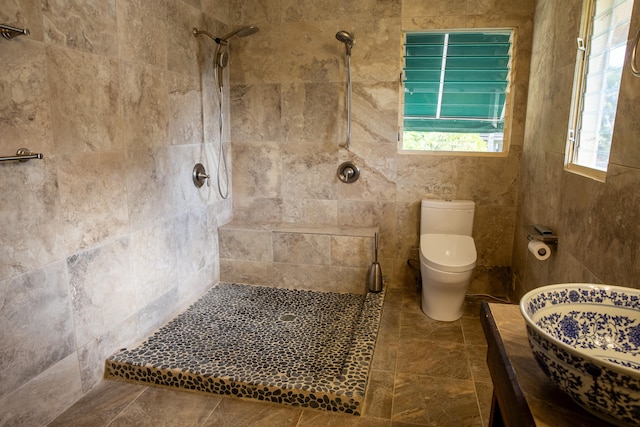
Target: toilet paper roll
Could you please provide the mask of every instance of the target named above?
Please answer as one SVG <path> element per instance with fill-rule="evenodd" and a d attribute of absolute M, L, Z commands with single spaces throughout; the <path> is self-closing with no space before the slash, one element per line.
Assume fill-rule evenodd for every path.
<path fill-rule="evenodd" d="M 539 260 L 545 260 L 549 258 L 551 254 L 551 250 L 550 247 L 541 241 L 535 240 L 531 240 L 528 244 L 528 250 Z"/>

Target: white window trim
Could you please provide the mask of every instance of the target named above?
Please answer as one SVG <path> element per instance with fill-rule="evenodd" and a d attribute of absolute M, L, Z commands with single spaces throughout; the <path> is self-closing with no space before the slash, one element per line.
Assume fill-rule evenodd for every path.
<path fill-rule="evenodd" d="M 570 114 L 569 118 L 565 154 L 565 170 L 583 176 L 602 182 L 606 181 L 607 172 L 602 170 L 574 163 L 576 159 L 576 152 L 580 143 L 580 130 L 582 126 L 582 112 L 584 108 L 584 92 L 587 81 L 587 64 L 590 53 L 593 20 L 596 10 L 596 0 L 583 0 L 583 10 L 580 29 L 580 34 L 577 40 L 576 64 L 573 85 Z"/>

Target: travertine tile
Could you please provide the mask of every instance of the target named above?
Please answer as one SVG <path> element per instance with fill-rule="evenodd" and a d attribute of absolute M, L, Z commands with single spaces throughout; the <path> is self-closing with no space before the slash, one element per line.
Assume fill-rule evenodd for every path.
<path fill-rule="evenodd" d="M 337 167 L 337 153 L 326 152 L 308 153 L 298 154 L 285 154 L 283 161 L 284 170 L 283 175 L 283 186 L 282 193 L 284 198 L 305 199 L 336 200 L 338 192 L 338 180 L 335 176 L 335 171 Z M 305 146 L 310 147 L 312 144 L 307 143 Z"/>
<path fill-rule="evenodd" d="M 179 284 L 177 265 L 177 243 L 174 237 L 174 227 L 171 221 L 158 221 L 133 233 L 130 238 L 131 258 L 138 297 L 142 301 L 153 301 Z"/>
<path fill-rule="evenodd" d="M 35 152 L 44 152 L 45 157 L 53 154 L 52 126 L 51 120 L 50 93 L 47 76 L 47 57 L 45 48 L 40 44 L 25 39 L 23 43 L 3 43 L 0 47 L 0 53 L 3 58 L 3 65 L 4 71 L 0 75 L 0 83 L 3 95 L 0 99 L 0 116 L 4 118 L 0 122 L 0 132 L 3 136 L 3 155 L 14 155 L 18 148 L 26 147 Z"/>
<path fill-rule="evenodd" d="M 493 390 L 493 384 L 490 382 L 475 382 L 476 393 L 478 398 L 479 407 L 483 422 L 483 426 L 489 426 L 490 415 L 491 411 L 491 406 Z"/>
<path fill-rule="evenodd" d="M 496 206 L 515 207 L 521 155 L 519 147 L 512 147 L 507 157 L 476 157 L 468 156 L 459 158 L 458 165 L 460 182 L 456 196 L 459 199 L 471 199 L 479 206 Z M 481 175 L 483 179 L 478 179 Z"/>
<path fill-rule="evenodd" d="M 395 17 L 400 16 L 402 4 L 402 0 L 359 0 L 355 1 L 351 0 L 341 0 L 340 5 L 340 16 L 342 16 L 346 19 L 356 20 L 357 19 L 367 19 L 372 17 L 376 18 Z"/>
<path fill-rule="evenodd" d="M 402 38 L 399 30 L 401 23 L 400 18 L 390 18 L 376 19 L 377 17 L 370 15 L 364 19 L 356 21 L 344 28 L 353 32 L 357 41 L 352 50 L 352 78 L 354 82 L 376 82 L 381 85 L 390 85 L 397 90 L 399 86 L 397 82 L 401 69 L 401 46 Z M 339 80 L 346 81 L 345 61 L 341 61 L 341 67 L 343 71 L 340 75 Z M 385 124 L 392 119 L 392 110 L 385 118 Z M 386 95 L 380 100 L 392 100 Z M 368 126 L 374 126 L 372 117 Z M 394 1 L 389 1 L 385 3 L 392 5 Z M 396 110 L 399 105 L 396 98 Z M 397 118 L 397 113 L 393 117 Z"/>
<path fill-rule="evenodd" d="M 473 381 L 445 378 L 435 378 L 427 375 L 405 374 L 397 374 L 395 381 L 394 403 L 391 421 L 422 425 L 457 426 L 482 426 L 476 398 L 474 385 Z"/>
<path fill-rule="evenodd" d="M 506 15 L 532 15 L 535 9 L 535 1 L 531 0 L 523 0 L 516 2 L 505 0 L 467 0 L 467 7 L 468 13 L 489 14 L 493 12 L 498 11 Z"/>
<path fill-rule="evenodd" d="M 152 3 L 141 0 L 116 0 L 119 55 L 120 59 L 163 67 L 167 65 L 168 36 L 167 5 L 167 0 L 158 0 Z"/>
<path fill-rule="evenodd" d="M 397 369 L 397 373 L 428 375 L 432 377 L 465 380 L 471 380 L 471 375 L 465 345 L 451 342 L 441 342 L 429 340 L 406 339 L 401 339 L 399 343 Z"/>
<path fill-rule="evenodd" d="M 308 410 L 303 410 L 300 420 L 297 426 L 302 427 L 324 426 L 331 427 L 387 427 L 390 421 L 366 416 L 359 416 L 355 417 L 351 415 L 336 414 L 332 414 L 306 409 Z"/>
<path fill-rule="evenodd" d="M 51 427 L 63 427 L 71 425 L 79 427 L 97 427 L 106 426 L 134 400 L 142 394 L 146 389 L 146 387 L 120 382 L 104 381 L 77 402 L 69 409 L 56 418 L 53 422 L 48 425 Z"/>
<path fill-rule="evenodd" d="M 75 254 L 67 259 L 67 265 L 73 310 L 76 336 L 76 345 L 80 347 L 86 344 L 95 337 L 102 335 L 112 328 L 114 324 L 118 324 L 137 311 L 145 303 L 137 298 L 136 291 L 131 273 L 132 268 L 130 246 L 128 239 L 122 238 L 105 245 Z M 107 296 L 111 303 L 107 305 L 96 305 L 92 302 L 104 300 Z"/>
<path fill-rule="evenodd" d="M 329 280 L 321 286 L 324 291 L 331 292 L 365 294 L 368 292 L 367 283 L 367 276 L 368 268 L 347 267 L 335 266 L 331 266 L 329 270 Z"/>
<path fill-rule="evenodd" d="M 0 21 L 4 24 L 18 28 L 28 28 L 30 32 L 29 39 L 41 41 L 44 39 L 43 32 L 42 6 L 40 0 L 4 0 L 2 10 L 0 13 Z"/>
<path fill-rule="evenodd" d="M 633 77 L 626 71 L 622 77 L 618 102 L 618 106 L 612 143 L 610 157 L 610 162 L 617 165 L 626 166 L 634 168 L 640 168 L 640 149 L 636 141 L 636 137 L 640 131 L 640 125 L 637 120 L 630 120 L 629 117 L 637 117 L 639 112 L 639 108 L 640 79 Z M 629 41 L 628 46 L 632 45 Z"/>
<path fill-rule="evenodd" d="M 172 205 L 168 207 L 167 213 L 177 215 L 187 212 L 199 212 L 204 209 L 207 204 L 213 202 L 213 194 L 217 193 L 216 172 L 215 164 L 208 161 L 207 150 L 206 146 L 194 144 L 172 146 L 167 150 L 170 164 L 166 179 L 168 183 L 168 188 L 164 188 L 163 191 L 171 190 Z M 201 189 L 195 186 L 192 179 L 194 166 L 198 163 L 202 163 L 210 177 L 207 183 Z M 223 172 L 221 179 L 223 184 L 223 191 L 226 187 L 226 180 Z"/>
<path fill-rule="evenodd" d="M 70 2 L 55 0 L 43 3 L 42 8 L 45 41 L 52 44 L 110 57 L 116 57 L 118 47 L 114 40 L 114 35 L 116 31 L 116 0 L 110 0 L 98 2 Z"/>
<path fill-rule="evenodd" d="M 341 236 L 335 235 L 331 237 L 331 265 L 336 266 L 350 267 L 367 268 L 373 260 L 373 236 L 369 237 L 361 237 Z"/>
<path fill-rule="evenodd" d="M 248 230 L 230 230 L 224 229 L 219 231 L 220 255 L 222 258 L 242 260 L 270 262 L 273 261 L 273 257 L 272 236 L 270 231 Z"/>
<path fill-rule="evenodd" d="M 511 262 L 513 244 L 512 237 L 515 229 L 516 207 L 489 206 L 476 206 L 474 225 L 472 234 L 476 248 L 477 254 L 477 266 L 509 266 Z"/>
<path fill-rule="evenodd" d="M 133 230 L 137 230 L 165 217 L 173 211 L 174 198 L 171 153 L 171 147 L 152 147 L 145 149 L 126 150 L 125 167 L 126 172 L 127 204 L 130 221 Z"/>
<path fill-rule="evenodd" d="M 267 0 L 229 0 L 230 16 L 232 23 L 240 25 L 246 23 L 255 23 L 270 22 L 279 23 L 281 20 L 281 11 L 279 7 L 279 2 L 274 2 Z"/>
<path fill-rule="evenodd" d="M 284 427 L 296 427 L 302 411 L 302 409 L 266 403 L 254 403 L 239 399 L 224 398 L 203 425 L 206 426 L 231 426 L 241 425 Z"/>
<path fill-rule="evenodd" d="M 281 15 L 283 22 L 312 21 L 319 21 L 333 18 L 340 2 L 340 0 L 325 0 L 320 2 L 312 0 L 282 0 L 280 5 L 281 11 Z"/>
<path fill-rule="evenodd" d="M 433 320 L 428 317 L 423 313 L 411 312 L 402 313 L 400 326 L 399 337 L 404 340 L 412 339 L 456 343 L 463 344 L 464 340 L 460 321 L 448 322 L 441 322 Z"/>
<path fill-rule="evenodd" d="M 167 131 L 168 123 L 168 90 L 165 72 L 158 68 L 127 62 L 120 62 L 119 70 L 120 84 L 120 96 L 119 103 L 121 121 L 119 127 L 120 137 L 127 149 L 137 149 L 158 146 L 168 145 Z"/>
<path fill-rule="evenodd" d="M 372 364 L 372 369 L 395 372 L 398 355 L 398 341 L 397 333 L 387 332 L 381 330 L 378 335 L 376 342 L 376 347 Z"/>
<path fill-rule="evenodd" d="M 57 154 L 66 154 L 90 151 L 108 151 L 122 148 L 122 142 L 117 139 L 117 128 L 119 123 L 117 114 L 120 86 L 119 67 L 115 60 L 93 55 L 75 52 L 67 49 L 49 48 L 47 52 L 47 74 L 51 97 L 55 100 L 56 108 L 52 108 L 52 125 L 55 149 Z"/>
<path fill-rule="evenodd" d="M 339 110 L 340 101 L 339 94 L 340 83 L 289 83 L 282 86 L 282 113 L 287 119 L 283 124 L 284 140 L 289 142 L 304 141 L 315 142 L 331 141 L 335 143 L 342 140 L 346 126 Z M 317 156 L 323 152 L 316 152 Z"/>
<path fill-rule="evenodd" d="M 465 343 L 468 345 L 478 345 L 482 346 L 486 345 L 486 341 L 482 327 L 477 318 L 469 317 L 462 317 L 460 320 L 463 330 Z"/>
<path fill-rule="evenodd" d="M 451 156 L 407 155 L 398 155 L 397 200 L 401 202 L 417 202 L 421 200 L 430 198 L 441 199 L 447 198 L 456 199 L 458 194 L 460 170 L 460 158 Z"/>
<path fill-rule="evenodd" d="M 234 194 L 240 193 L 246 197 L 274 198 L 282 196 L 283 166 L 282 153 L 278 143 L 247 144 L 239 143 L 234 143 L 233 148 L 233 153 L 235 169 L 243 171 L 241 174 L 235 174 L 234 179 Z"/>
<path fill-rule="evenodd" d="M 402 17 L 427 16 L 434 16 L 441 17 L 441 16 L 465 14 L 467 11 L 467 0 L 438 0 L 427 3 L 417 0 L 402 0 Z"/>
<path fill-rule="evenodd" d="M 63 262 L 55 262 L 41 269 L 36 269 L 14 278 L 0 282 L 2 306 L 0 313 L 0 338 L 3 343 L 0 359 L 3 368 L 0 372 L 0 396 L 5 396 L 66 357 L 75 351 L 75 340 L 73 334 L 73 314 L 66 279 L 67 272 Z"/>
<path fill-rule="evenodd" d="M 283 200 L 282 221 L 304 224 L 338 224 L 338 202 L 334 200 L 299 199 L 293 198 L 287 198 Z"/>
<path fill-rule="evenodd" d="M 55 415 L 59 414 L 80 398 L 82 394 L 78 365 L 77 353 L 72 353 L 11 393 L 0 400 L 0 405 L 3 409 L 0 413 L 0 424 L 22 426 L 46 425 Z"/>
<path fill-rule="evenodd" d="M 288 233 L 272 232 L 273 246 L 273 258 L 274 262 L 297 264 L 326 265 L 330 265 L 331 261 L 331 239 L 330 235 L 294 233 Z"/>
<path fill-rule="evenodd" d="M 58 171 L 60 202 L 63 208 L 63 224 L 69 255 L 120 235 L 126 231 L 129 224 L 129 218 L 127 210 L 127 198 L 124 173 L 125 163 L 122 151 L 110 151 L 108 152 L 84 153 L 63 156 L 58 159 Z"/>
<path fill-rule="evenodd" d="M 353 200 L 362 200 L 361 205 L 383 206 L 379 202 L 394 202 L 397 194 L 397 185 L 382 174 L 378 170 L 359 164 L 360 176 L 358 180 L 347 184 L 340 182 L 339 187 L 339 206 L 347 206 Z M 345 211 L 340 210 L 340 223 L 347 223 L 343 217 Z M 373 224 L 367 224 L 373 226 L 380 225 L 380 221 L 377 221 Z"/>
<path fill-rule="evenodd" d="M 3 254 L 0 260 L 0 281 L 33 270 L 62 258 L 65 250 L 65 241 L 58 175 L 55 158 L 47 157 L 43 160 L 33 160 L 28 163 L 8 162 L 0 167 L 0 180 L 2 187 L 0 194 L 0 234 L 2 238 Z"/>
<path fill-rule="evenodd" d="M 230 282 L 252 284 L 263 286 L 280 286 L 281 282 L 274 272 L 275 267 L 272 262 L 248 261 L 222 258 L 220 260 L 220 280 L 224 282 Z"/>
<path fill-rule="evenodd" d="M 199 10 L 199 5 L 190 5 L 183 1 L 178 1 L 172 0 L 167 2 L 166 17 L 169 17 L 170 23 L 166 28 L 167 32 L 167 62 L 166 67 L 170 71 L 193 76 L 199 76 L 199 66 L 198 55 L 196 55 L 198 42 L 197 38 L 193 36 L 192 28 L 201 26 L 201 13 Z"/>
<path fill-rule="evenodd" d="M 471 371 L 472 377 L 475 382 L 482 381 L 491 383 L 491 378 L 487 363 L 487 347 L 483 345 L 467 345 L 467 349 Z"/>
<path fill-rule="evenodd" d="M 230 0 L 199 0 L 201 5 L 202 12 L 205 14 L 217 16 L 221 21 L 226 22 L 230 22 L 229 15 L 229 10 Z"/>
<path fill-rule="evenodd" d="M 331 21 L 315 21 L 285 22 L 279 28 L 281 38 L 280 43 L 282 47 L 281 54 L 281 81 L 292 83 L 303 82 L 334 82 L 338 80 L 339 62 L 342 58 L 337 53 L 339 49 L 342 53 L 345 46 L 340 46 L 340 42 L 335 39 L 337 20 Z"/>
<path fill-rule="evenodd" d="M 173 228 L 172 233 L 175 239 L 177 255 L 176 269 L 177 277 L 183 278 L 184 282 L 183 287 L 189 288 L 187 278 L 194 278 L 198 276 L 200 272 L 205 271 L 213 265 L 218 255 L 217 240 L 208 231 L 208 226 L 206 213 L 204 209 L 195 210 L 195 209 L 175 218 L 172 225 Z M 190 283 L 191 287 L 200 288 L 194 283 Z"/>
<path fill-rule="evenodd" d="M 357 146 L 360 141 L 384 142 L 393 144 L 397 141 L 398 129 L 398 82 L 380 83 L 361 83 L 355 82 L 353 86 L 352 103 L 352 144 Z"/>
<path fill-rule="evenodd" d="M 371 417 L 385 419 L 390 419 L 392 410 L 393 396 L 394 372 L 382 371 L 374 369 L 370 371 L 368 385 L 365 397 L 363 412 L 363 417 Z"/>
<path fill-rule="evenodd" d="M 275 198 L 247 197 L 238 196 L 234 194 L 233 207 L 233 214 L 235 219 L 249 221 L 281 221 L 283 217 L 283 201 L 280 197 Z"/>
<path fill-rule="evenodd" d="M 637 278 L 640 273 L 640 265 L 637 248 L 640 240 L 640 229 L 638 221 L 637 207 L 640 203 L 639 194 L 636 188 L 639 174 L 638 169 L 610 165 L 606 185 L 572 174 L 567 176 L 564 182 L 565 196 L 562 200 L 561 214 L 562 220 L 560 228 L 565 231 L 560 242 L 573 256 L 604 282 L 623 286 L 638 287 Z M 616 209 L 612 217 L 611 209 Z"/>
<path fill-rule="evenodd" d="M 145 426 L 156 426 L 160 424 L 167 426 L 185 427 L 202 425 L 219 403 L 221 398 L 205 395 L 188 393 L 158 388 L 148 387 L 108 425 L 127 427 L 132 425 Z"/>
<path fill-rule="evenodd" d="M 323 290 L 327 282 L 327 267 L 319 265 L 286 264 L 282 263 L 273 263 L 273 286 L 291 289 L 314 290 Z"/>
<path fill-rule="evenodd" d="M 257 20 L 244 21 L 243 25 L 257 25 L 260 32 L 245 38 L 234 38 L 231 51 L 230 70 L 228 74 L 229 81 L 233 84 L 276 83 L 282 83 L 287 80 L 282 79 L 283 55 L 283 37 L 282 26 L 276 22 L 264 22 Z M 278 7 L 278 3 L 270 2 L 268 6 Z"/>
<path fill-rule="evenodd" d="M 281 89 L 279 84 L 254 84 L 250 85 L 232 85 L 231 90 L 231 124 L 233 131 L 233 142 L 280 141 L 282 133 L 281 110 Z"/>

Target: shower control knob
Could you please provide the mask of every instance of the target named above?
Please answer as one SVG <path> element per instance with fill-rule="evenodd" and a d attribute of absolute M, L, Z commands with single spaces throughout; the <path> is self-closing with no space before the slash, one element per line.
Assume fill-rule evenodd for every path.
<path fill-rule="evenodd" d="M 353 163 L 349 161 L 343 163 L 338 167 L 337 174 L 338 177 L 342 182 L 347 184 L 355 182 L 359 178 L 360 172 L 359 168 Z"/>
<path fill-rule="evenodd" d="M 210 177 L 206 172 L 205 167 L 201 164 L 199 163 L 194 166 L 192 177 L 195 186 L 198 188 L 202 187 L 205 181 L 209 179 Z"/>

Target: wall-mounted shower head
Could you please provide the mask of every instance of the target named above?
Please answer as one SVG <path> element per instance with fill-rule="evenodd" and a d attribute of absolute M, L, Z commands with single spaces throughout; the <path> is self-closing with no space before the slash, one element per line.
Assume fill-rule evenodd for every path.
<path fill-rule="evenodd" d="M 192 31 L 195 37 L 203 34 L 209 37 L 213 40 L 218 44 L 226 45 L 228 40 L 233 36 L 244 37 L 251 35 L 259 31 L 259 28 L 255 26 L 247 26 L 245 27 L 241 27 L 231 32 L 220 38 L 214 36 L 210 33 L 206 31 L 195 28 L 194 27 Z"/>
<path fill-rule="evenodd" d="M 242 27 L 231 32 L 227 34 L 219 39 L 218 43 L 226 43 L 227 40 L 234 36 L 242 37 L 246 37 L 254 34 L 259 31 L 259 28 L 255 26 L 245 26 L 247 27 Z"/>
<path fill-rule="evenodd" d="M 351 33 L 344 30 L 343 30 L 336 32 L 336 39 L 345 44 L 346 50 L 346 55 L 351 55 L 351 49 L 355 43 L 355 36 Z"/>

